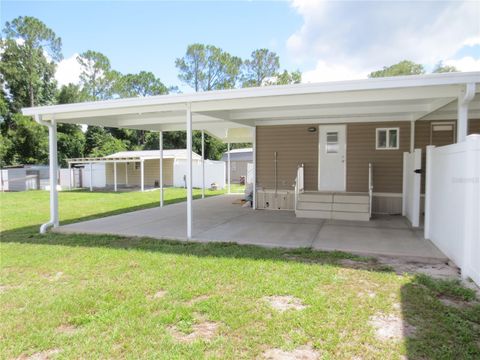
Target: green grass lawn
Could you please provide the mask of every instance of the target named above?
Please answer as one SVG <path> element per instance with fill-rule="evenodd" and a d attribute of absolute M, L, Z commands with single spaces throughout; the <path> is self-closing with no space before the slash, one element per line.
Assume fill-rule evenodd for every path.
<path fill-rule="evenodd" d="M 480 306 L 469 303 L 475 295 L 455 282 L 434 280 L 425 276 L 398 275 L 373 260 L 340 253 L 327 253 L 308 250 L 269 249 L 229 244 L 195 244 L 110 236 L 47 234 L 42 236 L 37 233 L 39 224 L 48 220 L 48 193 L 44 192 L 0 193 L 1 227 L 0 308 L 0 357 L 5 359 L 45 355 L 55 358 L 77 359 L 132 358 L 192 359 L 213 358 L 240 359 L 262 358 L 273 350 L 287 352 L 302 349 L 314 352 L 320 359 L 395 359 L 405 356 L 409 359 L 480 359 Z M 136 193 L 93 193 L 81 192 L 60 192 L 60 216 L 63 223 L 158 205 L 158 192 Z M 402 319 L 416 329 L 410 336 L 387 340 L 377 338 L 371 318 L 387 316 Z M 271 296 L 289 296 L 303 307 L 282 312 L 273 308 L 269 302 Z M 167 202 L 182 201 L 185 193 L 180 189 L 167 189 Z M 463 306 L 450 306 L 443 298 Z"/>

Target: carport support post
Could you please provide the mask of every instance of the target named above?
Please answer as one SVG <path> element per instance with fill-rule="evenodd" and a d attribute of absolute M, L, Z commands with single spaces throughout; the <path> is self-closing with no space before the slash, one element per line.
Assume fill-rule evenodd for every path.
<path fill-rule="evenodd" d="M 72 190 L 72 171 L 71 164 L 72 163 L 68 162 L 68 166 L 69 180 L 69 190 Z"/>
<path fill-rule="evenodd" d="M 232 193 L 231 192 L 231 175 L 230 150 L 230 143 L 228 143 L 227 146 L 227 178 L 228 194 Z"/>
<path fill-rule="evenodd" d="M 202 163 L 202 199 L 206 198 L 205 197 L 205 146 L 204 141 L 205 143 L 205 136 L 204 131 L 202 128 L 201 137 L 201 143 Z"/>
<path fill-rule="evenodd" d="M 186 178 L 187 186 L 187 239 L 191 241 L 192 235 L 192 123 L 191 104 L 187 102 L 186 117 L 186 126 L 187 134 L 186 132 L 187 140 L 187 180 Z"/>
<path fill-rule="evenodd" d="M 141 159 L 140 162 L 141 178 L 141 192 L 144 192 L 144 159 Z"/>
<path fill-rule="evenodd" d="M 113 168 L 114 174 L 114 191 L 117 192 L 117 163 L 115 161 L 113 162 L 114 170 Z"/>
<path fill-rule="evenodd" d="M 164 207 L 164 202 L 163 175 L 163 131 L 159 131 L 159 149 L 160 153 L 159 168 L 159 180 L 160 200 L 160 207 Z"/>
<path fill-rule="evenodd" d="M 128 186 L 128 162 L 125 162 L 125 185 Z"/>
<path fill-rule="evenodd" d="M 58 175 L 57 140 L 57 129 L 56 122 L 53 118 L 51 121 L 51 125 L 49 128 L 49 151 L 50 191 L 50 216 L 53 223 L 53 227 L 59 227 L 58 201 L 58 193 L 57 189 L 58 179 Z"/>
<path fill-rule="evenodd" d="M 89 163 L 90 179 L 90 190 L 92 193 L 93 189 L 93 168 L 92 163 Z"/>
<path fill-rule="evenodd" d="M 465 89 L 459 95 L 458 99 L 457 120 L 457 143 L 465 141 L 468 133 L 468 112 L 469 104 L 475 95 L 476 87 L 475 83 L 467 83 Z"/>

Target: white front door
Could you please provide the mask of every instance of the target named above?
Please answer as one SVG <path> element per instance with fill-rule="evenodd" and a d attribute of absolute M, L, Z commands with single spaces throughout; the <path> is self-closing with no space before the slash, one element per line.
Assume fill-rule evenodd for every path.
<path fill-rule="evenodd" d="M 345 125 L 320 125 L 319 129 L 319 166 L 318 187 L 320 191 L 345 191 L 345 171 L 346 165 L 345 161 L 346 145 L 346 134 Z"/>

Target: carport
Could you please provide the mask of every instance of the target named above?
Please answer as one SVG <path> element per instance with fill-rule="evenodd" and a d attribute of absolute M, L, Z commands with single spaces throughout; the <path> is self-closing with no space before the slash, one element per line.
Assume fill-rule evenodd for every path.
<path fill-rule="evenodd" d="M 50 221 L 42 226 L 42 231 L 51 226 L 59 227 L 57 184 L 57 149 L 56 122 L 93 125 L 155 131 L 159 132 L 185 130 L 189 168 L 187 172 L 187 201 L 183 210 L 187 217 L 178 230 L 186 234 L 185 238 L 190 240 L 200 235 L 200 229 L 192 230 L 198 224 L 193 217 L 192 206 L 192 130 L 203 131 L 227 143 L 252 143 L 254 164 L 253 187 L 253 208 L 256 209 L 256 128 L 262 126 L 314 123 L 323 124 L 369 121 L 373 122 L 406 120 L 413 122 L 455 101 L 460 99 L 457 111 L 457 141 L 463 141 L 467 135 L 468 115 L 468 101 L 463 100 L 466 95 L 476 91 L 475 84 L 478 80 L 478 73 L 455 73 L 320 83 L 227 90 L 188 94 L 179 94 L 38 107 L 23 109 L 23 114 L 33 116 L 37 122 L 49 128 L 50 177 L 51 184 L 50 209 Z M 164 216 L 166 212 L 160 212 L 157 216 Z M 414 136 L 413 130 L 409 138 Z"/>

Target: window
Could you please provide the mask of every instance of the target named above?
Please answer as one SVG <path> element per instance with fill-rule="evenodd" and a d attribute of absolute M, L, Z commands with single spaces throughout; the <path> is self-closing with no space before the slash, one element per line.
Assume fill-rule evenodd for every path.
<path fill-rule="evenodd" d="M 327 132 L 326 135 L 327 140 L 326 143 L 326 153 L 329 154 L 333 154 L 338 153 L 339 148 L 338 139 L 338 132 Z"/>
<path fill-rule="evenodd" d="M 376 128 L 376 150 L 392 150 L 399 149 L 399 128 Z"/>

